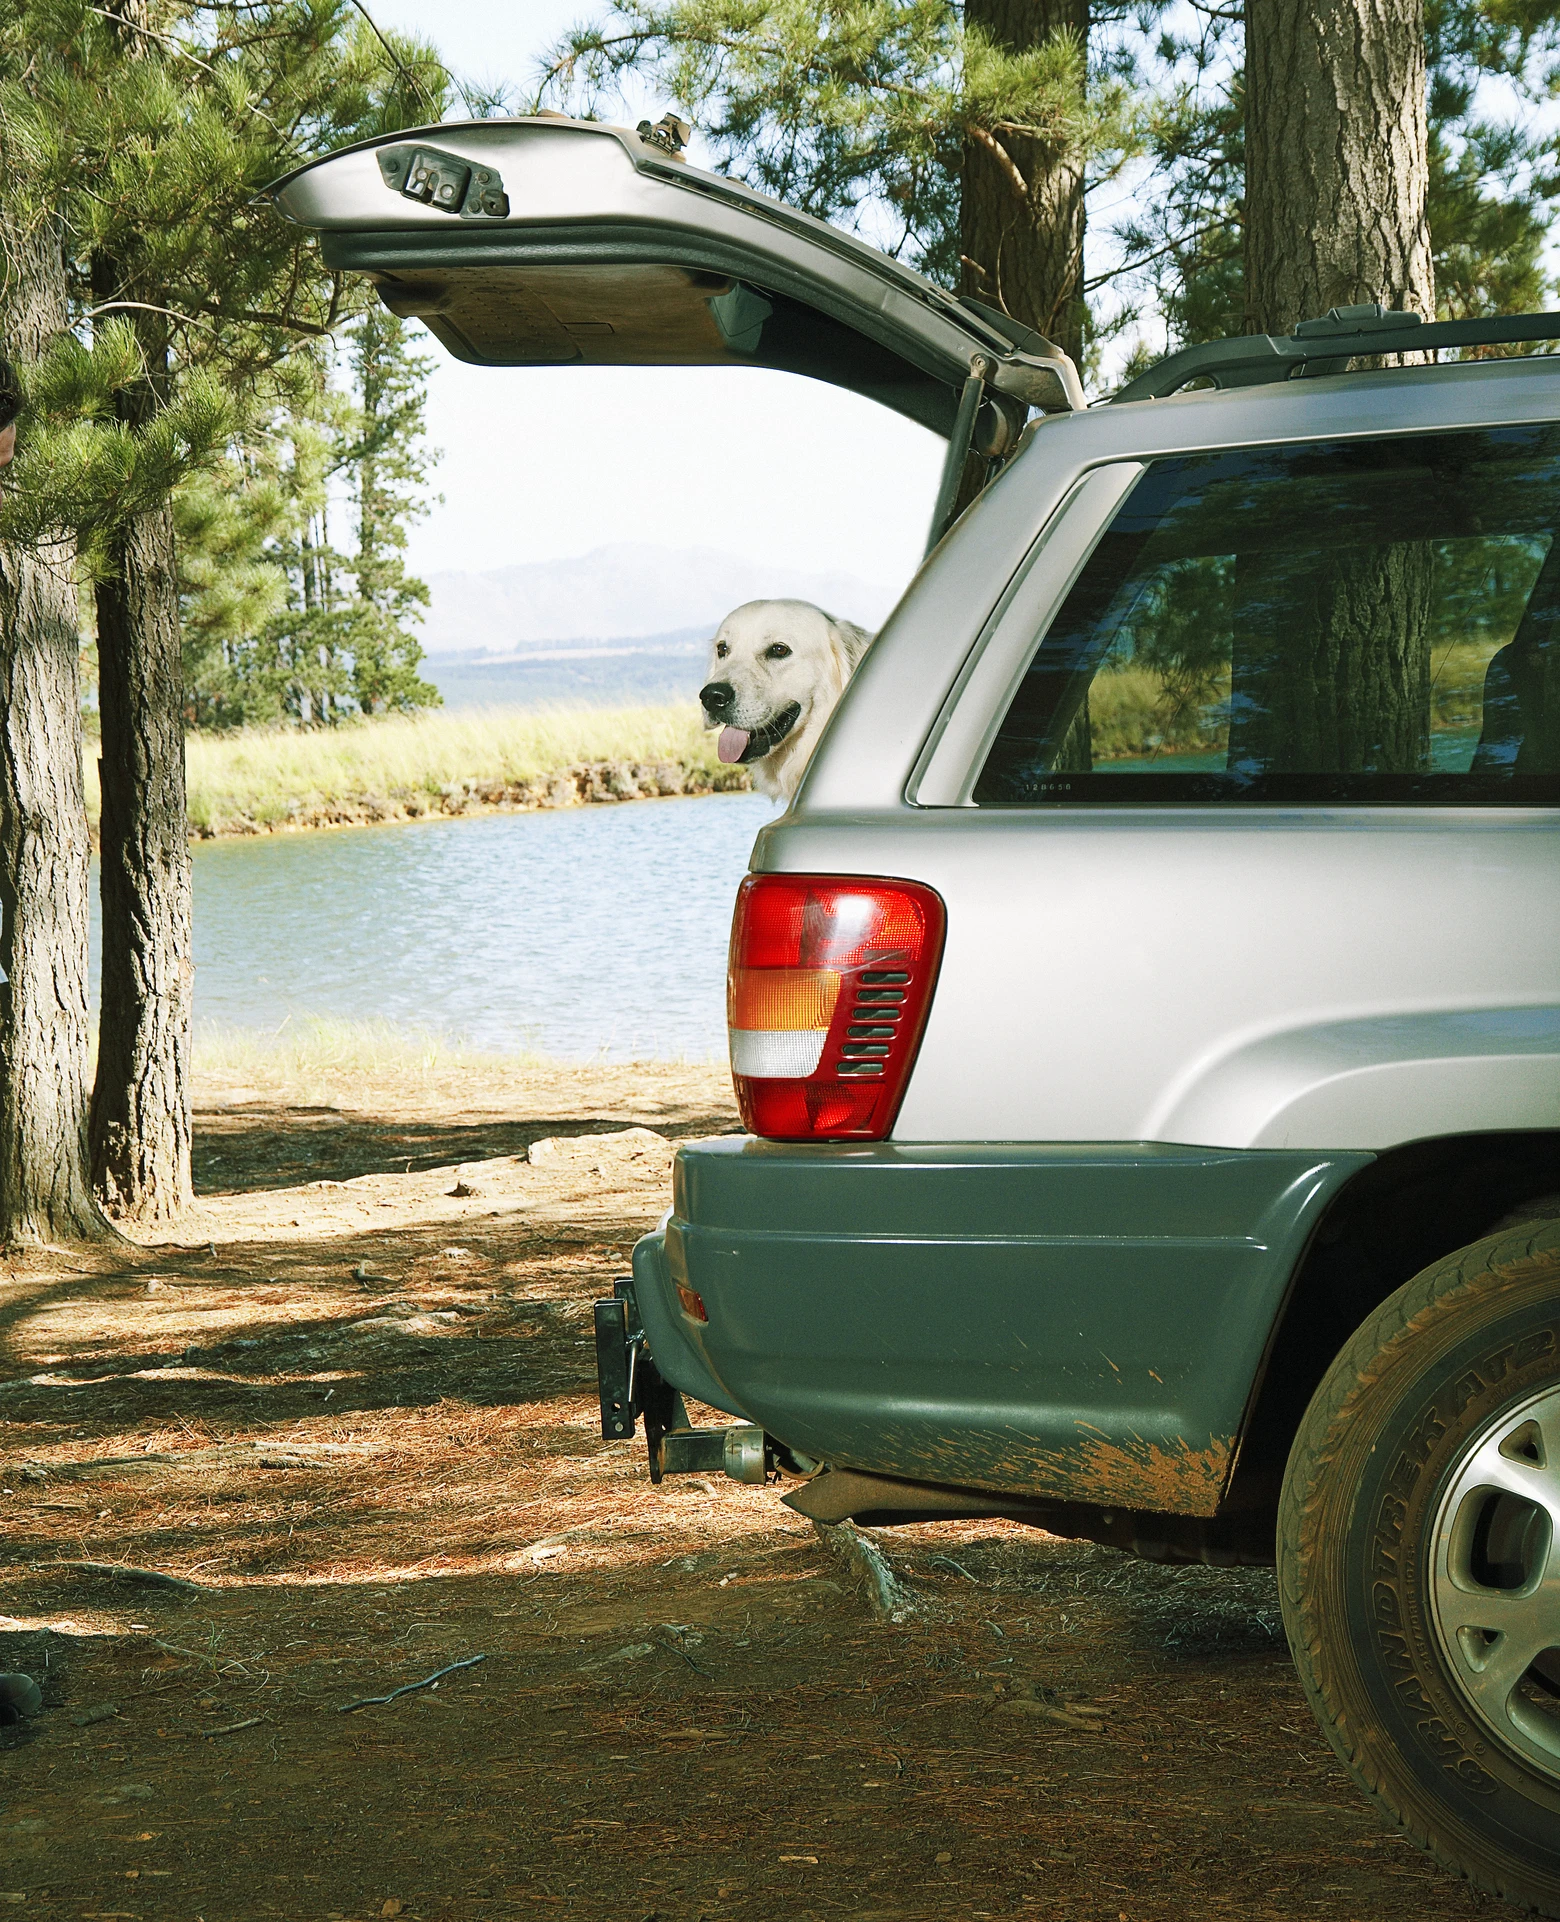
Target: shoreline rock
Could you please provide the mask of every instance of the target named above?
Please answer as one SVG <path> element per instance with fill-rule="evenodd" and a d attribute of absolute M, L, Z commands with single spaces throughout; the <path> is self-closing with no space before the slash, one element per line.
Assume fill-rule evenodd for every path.
<path fill-rule="evenodd" d="M 438 791 L 294 802 L 283 819 L 263 820 L 243 812 L 190 826 L 191 841 L 458 817 L 483 813 L 531 811 L 750 790 L 751 782 L 746 768 L 690 766 L 668 761 L 649 764 L 623 760 L 579 763 L 522 781 L 476 779 L 453 783 Z"/>

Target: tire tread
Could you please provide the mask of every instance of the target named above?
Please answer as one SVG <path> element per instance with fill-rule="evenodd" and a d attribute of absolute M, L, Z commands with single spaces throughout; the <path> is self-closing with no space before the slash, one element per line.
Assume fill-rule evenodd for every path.
<path fill-rule="evenodd" d="M 1560 1252 L 1560 1219 L 1522 1223 L 1457 1251 L 1425 1269 L 1395 1292 L 1361 1325 L 1325 1375 L 1297 1431 L 1281 1493 L 1277 1521 L 1277 1556 L 1281 1607 L 1301 1684 L 1325 1736 L 1354 1781 L 1391 1824 L 1407 1833 L 1446 1869 L 1487 1893 L 1530 1909 L 1526 1896 L 1448 1853 L 1432 1829 L 1391 1800 L 1329 1674 L 1317 1622 L 1300 1574 L 1314 1552 L 1320 1519 L 1317 1490 L 1338 1452 L 1352 1406 L 1391 1368 L 1403 1344 L 1432 1328 L 1449 1299 L 1496 1279 L 1525 1261 Z"/>

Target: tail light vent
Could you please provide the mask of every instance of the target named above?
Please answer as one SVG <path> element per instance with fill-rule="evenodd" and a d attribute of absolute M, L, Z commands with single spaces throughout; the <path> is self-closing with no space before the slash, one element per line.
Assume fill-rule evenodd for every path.
<path fill-rule="evenodd" d="M 893 1125 L 922 1033 L 941 955 L 945 919 L 942 901 L 930 888 L 906 881 L 786 875 L 752 875 L 740 886 L 733 928 L 728 981 L 728 1021 L 733 1074 L 743 1121 L 752 1132 L 775 1140 L 882 1139 Z"/>

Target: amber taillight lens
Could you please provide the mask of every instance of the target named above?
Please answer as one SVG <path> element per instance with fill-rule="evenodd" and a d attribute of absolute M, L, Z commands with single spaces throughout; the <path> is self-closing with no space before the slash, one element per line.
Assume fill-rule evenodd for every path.
<path fill-rule="evenodd" d="M 925 1023 L 943 945 L 945 917 L 941 898 L 917 882 L 764 873 L 747 877 L 738 892 L 728 972 L 728 1027 L 733 1078 L 744 1125 L 756 1135 L 783 1140 L 882 1139 L 895 1120 Z"/>

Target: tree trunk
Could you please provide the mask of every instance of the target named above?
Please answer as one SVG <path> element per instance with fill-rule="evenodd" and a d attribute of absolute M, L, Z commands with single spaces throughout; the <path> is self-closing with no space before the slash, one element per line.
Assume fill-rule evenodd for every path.
<path fill-rule="evenodd" d="M 1255 332 L 1282 333 L 1333 308 L 1375 301 L 1435 318 L 1428 220 L 1427 88 L 1423 0 L 1247 0 L 1245 265 L 1248 326 Z M 1310 576 L 1301 604 L 1286 608 L 1276 582 L 1258 579 L 1237 619 L 1235 674 L 1255 702 L 1244 728 L 1231 730 L 1230 761 L 1292 770 L 1413 772 L 1425 768 L 1428 751 L 1431 552 L 1423 543 L 1341 549 L 1333 563 Z"/>
<path fill-rule="evenodd" d="M 999 143 L 1022 179 L 1022 188 L 1000 156 L 975 140 L 966 145 L 963 159 L 960 233 L 964 292 L 990 302 L 1046 335 L 1077 361 L 1082 361 L 1085 304 L 1083 294 L 1084 180 L 1083 163 L 1047 141 L 1003 133 Z M 965 0 L 965 24 L 981 28 L 994 43 L 1014 54 L 1040 46 L 1058 32 L 1070 32 L 1086 49 L 1089 26 L 1089 0 Z"/>
<path fill-rule="evenodd" d="M 1406 543 L 1341 547 L 1324 567 L 1313 566 L 1310 555 L 1292 569 L 1270 554 L 1243 557 L 1237 568 L 1236 632 L 1229 766 L 1252 772 L 1413 774 L 1429 770 L 1430 668 L 1428 642 L 1434 563 L 1428 543 Z"/>
<path fill-rule="evenodd" d="M 186 807 L 181 640 L 173 514 L 167 505 L 132 519 L 116 538 L 113 569 L 97 588 L 101 727 L 103 963 L 98 1067 L 92 1117 L 93 1175 L 110 1214 L 145 1221 L 168 1220 L 192 1197 L 190 1063 L 193 978 L 191 881 Z"/>
<path fill-rule="evenodd" d="M 92 1198 L 88 1148 L 89 1007 L 88 966 L 89 852 L 82 778 L 78 624 L 74 540 L 61 529 L 56 540 L 35 550 L 0 545 L 0 962 L 6 978 L 0 990 L 0 1239 L 23 1244 L 96 1237 L 109 1231 Z M 66 327 L 64 267 L 59 232 L 48 222 L 23 233 L 0 215 L 0 234 L 9 271 L 3 310 L 4 338 L 19 359 L 32 360 Z"/>
<path fill-rule="evenodd" d="M 1429 185 L 1424 0 L 1247 0 L 1245 84 L 1246 148 L 1245 244 L 1247 319 L 1253 332 L 1281 333 L 1336 306 L 1376 301 L 1434 318 L 1434 291 L 1426 204 Z"/>
<path fill-rule="evenodd" d="M 97 1075 L 91 1112 L 92 1171 L 98 1192 L 111 1215 L 148 1222 L 172 1219 L 192 1199 L 190 1061 L 193 976 L 191 878 L 187 834 L 181 629 L 173 512 L 167 503 L 128 522 L 114 536 L 110 568 L 97 588 L 102 746 L 102 988 Z M 131 311 L 146 361 L 147 378 L 119 396 L 119 417 L 138 427 L 153 419 L 168 389 L 168 339 L 163 318 L 148 311 Z M 138 249 L 128 238 L 118 259 L 105 252 L 91 261 L 95 300 L 159 301 L 159 291 L 137 280 Z M 105 15 L 118 23 L 120 51 L 131 60 L 152 48 L 148 0 L 109 0 Z"/>

